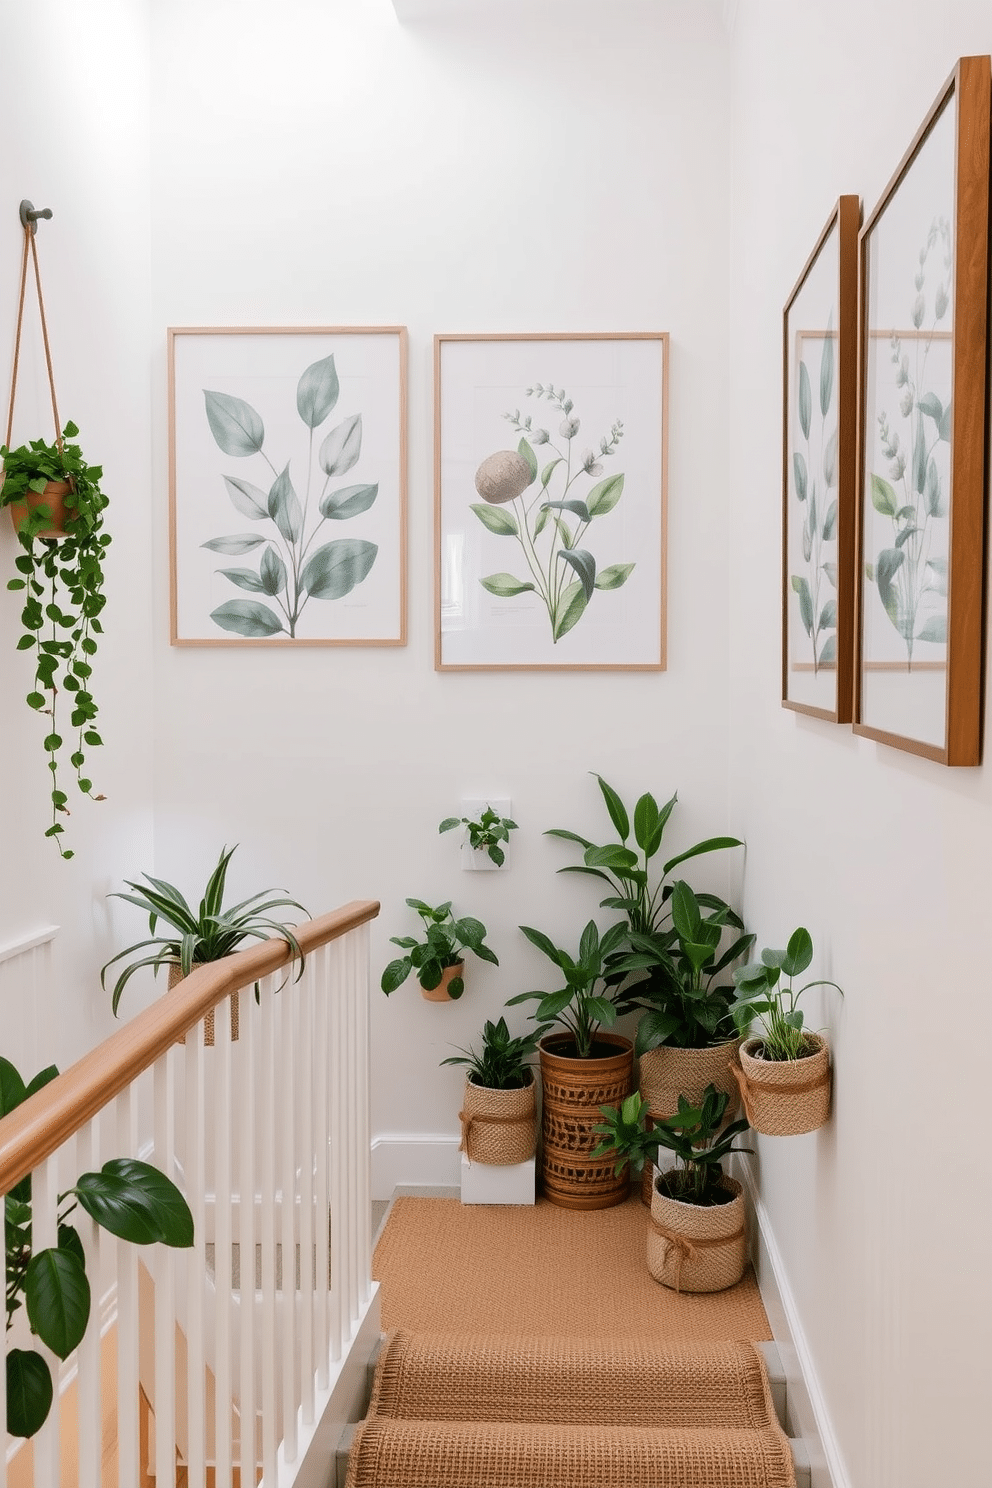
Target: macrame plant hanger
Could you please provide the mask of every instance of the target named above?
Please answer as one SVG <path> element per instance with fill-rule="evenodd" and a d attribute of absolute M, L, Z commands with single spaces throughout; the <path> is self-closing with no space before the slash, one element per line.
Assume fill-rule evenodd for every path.
<path fill-rule="evenodd" d="M 51 208 L 36 210 L 31 202 L 25 199 L 20 203 L 19 214 L 24 234 L 12 375 L 5 444 L 9 450 L 12 433 L 15 396 L 18 372 L 29 253 L 33 264 L 55 428 L 56 444 L 61 459 L 63 448 L 63 439 L 58 410 L 52 363 L 35 237 L 38 219 L 49 219 L 53 216 Z"/>

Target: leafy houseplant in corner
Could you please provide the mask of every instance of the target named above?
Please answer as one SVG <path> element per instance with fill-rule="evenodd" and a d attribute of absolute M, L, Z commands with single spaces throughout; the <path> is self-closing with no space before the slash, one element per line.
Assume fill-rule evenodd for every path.
<path fill-rule="evenodd" d="M 630 1039 L 603 1030 L 615 1025 L 618 1009 L 603 976 L 610 957 L 622 945 L 626 930 L 621 922 L 600 935 L 593 920 L 582 931 L 577 959 L 555 945 L 543 932 L 521 925 L 522 932 L 564 974 L 565 987 L 550 993 L 537 991 L 520 994 L 508 1000 L 507 1006 L 536 1000 L 538 1005 L 532 1016 L 544 1032 L 539 1044 L 543 1094 L 543 1144 L 542 1173 L 545 1196 L 559 1206 L 577 1209 L 604 1209 L 623 1202 L 630 1190 L 627 1170 L 616 1171 L 612 1159 L 593 1156 L 599 1107 L 620 1102 L 631 1090 L 634 1050 Z M 563 1025 L 563 1032 L 550 1032 L 558 1024 Z"/>
<path fill-rule="evenodd" d="M 794 991 L 793 980 L 810 966 L 813 953 L 812 939 L 805 927 L 795 929 L 785 950 L 762 949 L 762 960 L 734 972 L 739 997 L 731 1009 L 741 1033 L 745 1035 L 756 1017 L 761 1031 L 741 1044 L 739 1081 L 747 1115 L 755 1130 L 766 1135 L 798 1135 L 818 1129 L 829 1117 L 831 1083 L 829 1047 L 820 1034 L 804 1029 L 804 1013 L 797 1005 L 802 994 L 814 986 L 831 986 L 843 994 L 837 983 L 827 980 L 813 981 Z M 788 978 L 788 986 L 779 985 L 782 975 Z"/>
<path fill-rule="evenodd" d="M 470 1049 L 440 1061 L 442 1065 L 464 1065 L 468 1066 L 461 1112 L 461 1139 L 459 1150 L 465 1153 L 469 1161 L 498 1166 L 506 1166 L 527 1162 L 536 1150 L 536 1103 L 533 1071 L 527 1062 L 537 1052 L 538 1033 L 511 1038 L 505 1019 L 501 1016 L 497 1024 L 487 1020 L 483 1027 L 481 1055 Z"/>
<path fill-rule="evenodd" d="M 53 446 L 40 439 L 14 449 L 0 447 L 3 469 L 0 506 L 9 506 L 22 551 L 14 561 L 19 576 L 8 581 L 7 589 L 25 592 L 17 649 L 34 651 L 35 677 L 26 701 L 32 709 L 48 714 L 50 721 L 42 743 L 51 773 L 52 821 L 44 834 L 54 839 L 63 858 L 74 856 L 60 841 L 64 829 L 60 816 L 69 814 L 68 797 L 59 776 L 60 753 L 65 746 L 57 718 L 57 702 L 62 691 L 70 696 L 70 726 L 75 732 L 70 758 L 79 791 L 93 798 L 92 784 L 85 774 L 85 749 L 103 742 L 95 726 L 97 710 L 89 684 L 105 602 L 103 560 L 111 539 L 103 530 L 103 513 L 109 502 L 101 489 L 102 467 L 87 464 L 78 445 L 71 442 L 80 431 L 71 421 Z"/>
<path fill-rule="evenodd" d="M 156 1168 L 134 1159 L 110 1159 L 98 1173 L 84 1173 L 58 1199 L 57 1244 L 35 1252 L 32 1241 L 32 1177 L 24 1177 L 5 1197 L 5 1268 L 6 1330 L 10 1332 L 16 1312 L 25 1304 L 31 1331 L 62 1361 L 78 1346 L 86 1330 L 90 1312 L 90 1289 L 82 1240 L 69 1219 L 77 1204 L 96 1222 L 117 1237 L 136 1244 L 160 1243 L 185 1249 L 193 1245 L 193 1220 L 185 1200 L 173 1183 Z M 47 1420 L 54 1393 L 49 1363 L 36 1349 L 11 1348 L 6 1355 L 7 1428 L 12 1436 L 32 1437 Z M 12 1063 L 0 1056 L 0 1118 L 8 1114 L 59 1074 L 54 1065 L 39 1073 L 27 1086 Z"/>
<path fill-rule="evenodd" d="M 308 913 L 303 906 L 280 890 L 263 890 L 225 910 L 223 900 L 227 869 L 236 847 L 224 848 L 208 881 L 198 909 L 194 910 L 181 891 L 166 881 L 143 873 L 146 885 L 126 880 L 133 893 L 118 892 L 110 896 L 126 900 L 148 914 L 151 937 L 126 948 L 111 958 L 101 969 L 101 983 L 106 990 L 106 973 L 116 963 L 130 957 L 125 968 L 117 974 L 112 993 L 112 1009 L 116 1017 L 121 996 L 130 978 L 140 969 L 151 965 L 156 975 L 161 966 L 169 967 L 169 989 L 197 966 L 216 961 L 242 948 L 245 941 L 281 938 L 287 941 L 298 960 L 297 980 L 302 973 L 305 959 L 289 926 L 268 917 L 271 910 L 287 906 Z M 231 997 L 231 1039 L 238 1038 L 238 999 Z M 213 1009 L 205 1020 L 205 1044 L 214 1043 Z M 155 934 L 160 919 L 175 932 L 170 935 Z"/>
<path fill-rule="evenodd" d="M 418 913 L 425 927 L 425 937 L 420 941 L 413 936 L 391 937 L 391 941 L 402 948 L 407 954 L 390 962 L 382 974 L 381 989 L 388 996 L 401 985 L 415 969 L 425 1000 L 440 1002 L 460 999 L 464 990 L 464 950 L 470 950 L 481 959 L 495 965 L 499 964 L 495 953 L 485 944 L 486 928 L 479 920 L 471 917 L 453 918 L 450 900 L 435 908 L 418 899 L 409 898 L 404 902 Z"/>
<path fill-rule="evenodd" d="M 741 1280 L 747 1258 L 746 1221 L 742 1186 L 722 1172 L 722 1160 L 733 1151 L 751 1151 L 734 1145 L 734 1138 L 747 1129 L 747 1120 L 737 1120 L 721 1129 L 728 1102 L 727 1094 L 709 1085 L 697 1106 L 680 1097 L 677 1112 L 646 1129 L 647 1106 L 636 1092 L 618 1108 L 603 1110 L 604 1123 L 598 1128 L 604 1138 L 597 1152 L 616 1151 L 618 1163 L 627 1159 L 636 1167 L 651 1153 L 656 1163 L 660 1148 L 675 1153 L 675 1167 L 657 1176 L 653 1188 L 647 1247 L 648 1270 L 657 1281 L 676 1290 L 707 1292 L 725 1289 Z"/>

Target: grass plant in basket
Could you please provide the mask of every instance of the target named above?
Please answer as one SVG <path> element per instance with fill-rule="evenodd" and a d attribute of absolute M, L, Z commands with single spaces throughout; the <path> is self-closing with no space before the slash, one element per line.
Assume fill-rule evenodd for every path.
<path fill-rule="evenodd" d="M 528 1062 L 535 1055 L 540 1034 L 536 1032 L 511 1038 L 505 1019 L 501 1016 L 495 1025 L 490 1019 L 485 1022 L 482 1035 L 482 1051 L 478 1054 L 471 1048 L 442 1060 L 440 1065 L 466 1065 L 468 1081 L 480 1087 L 498 1090 L 521 1089 L 532 1083 L 533 1075 Z"/>

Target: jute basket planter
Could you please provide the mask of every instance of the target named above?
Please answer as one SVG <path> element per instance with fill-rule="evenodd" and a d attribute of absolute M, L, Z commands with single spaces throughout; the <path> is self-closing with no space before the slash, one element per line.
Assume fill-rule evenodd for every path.
<path fill-rule="evenodd" d="M 723 1290 L 740 1282 L 748 1255 L 745 1206 L 742 1187 L 736 1180 L 724 1176 L 719 1185 L 734 1196 L 725 1204 L 703 1207 L 671 1198 L 654 1187 L 647 1243 L 647 1261 L 649 1272 L 656 1281 L 677 1291 L 704 1293 Z"/>
<path fill-rule="evenodd" d="M 740 1038 L 734 1038 L 706 1048 L 680 1048 L 662 1045 L 641 1055 L 639 1061 L 639 1087 L 642 1098 L 648 1103 L 650 1117 L 663 1118 L 676 1114 L 680 1093 L 695 1106 L 701 1102 L 706 1087 L 711 1084 L 731 1097 L 722 1126 L 734 1119 L 740 1102 L 740 1092 L 733 1071 L 739 1064 Z M 641 1198 L 645 1205 L 651 1205 L 655 1170 L 653 1164 L 646 1162 L 643 1169 Z"/>
<path fill-rule="evenodd" d="M 754 1131 L 771 1136 L 799 1135 L 816 1130 L 828 1121 L 830 1109 L 831 1077 L 829 1048 L 821 1035 L 810 1033 L 807 1037 L 817 1045 L 816 1052 L 794 1061 L 773 1061 L 755 1056 L 763 1041 L 758 1036 L 744 1042 L 740 1052 L 741 1073 L 740 1084 L 746 1114 Z"/>
<path fill-rule="evenodd" d="M 532 1073 L 528 1071 L 530 1083 L 523 1088 L 506 1090 L 479 1086 L 466 1077 L 464 1096 L 459 1117 L 461 1124 L 461 1139 L 459 1150 L 465 1153 L 469 1161 L 494 1166 L 509 1166 L 525 1162 L 534 1156 L 537 1144 L 535 1084 Z"/>
<path fill-rule="evenodd" d="M 239 1041 L 239 995 L 235 993 L 229 999 L 231 1042 Z M 204 1045 L 211 1048 L 215 1042 L 215 1009 L 210 1009 L 204 1020 Z M 184 979 L 180 964 L 172 963 L 169 968 L 168 979 L 168 987 L 171 991 Z M 185 1035 L 179 1041 L 185 1045 Z M 197 969 L 197 962 L 192 969 Z"/>
<path fill-rule="evenodd" d="M 424 999 L 429 1001 L 442 1003 L 454 1000 L 451 996 L 449 990 L 450 983 L 456 978 L 464 976 L 464 962 L 460 961 L 445 969 L 440 982 L 436 988 L 428 990 L 421 986 L 421 992 Z"/>
<path fill-rule="evenodd" d="M 600 1106 L 618 1106 L 631 1092 L 633 1080 L 633 1049 L 631 1041 L 619 1035 L 599 1033 L 595 1042 L 617 1051 L 603 1058 L 581 1059 L 569 1054 L 575 1044 L 569 1035 L 547 1034 L 539 1043 L 543 1096 L 542 1136 L 543 1140 L 542 1173 L 545 1196 L 553 1203 L 566 1208 L 586 1210 L 607 1208 L 623 1202 L 629 1194 L 629 1170 L 623 1167 L 619 1176 L 614 1173 L 616 1155 L 590 1156 L 602 1137 L 594 1129 L 602 1120 Z"/>

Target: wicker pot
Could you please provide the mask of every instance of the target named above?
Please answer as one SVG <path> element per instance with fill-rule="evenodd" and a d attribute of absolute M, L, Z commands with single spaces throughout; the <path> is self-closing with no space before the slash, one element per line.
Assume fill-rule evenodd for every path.
<path fill-rule="evenodd" d="M 740 1281 L 747 1261 L 746 1213 L 742 1187 L 736 1180 L 723 1176 L 720 1186 L 733 1195 L 728 1204 L 701 1206 L 671 1198 L 656 1187 L 653 1191 L 647 1245 L 647 1261 L 649 1272 L 656 1281 L 677 1291 L 702 1293 L 722 1290 Z"/>
<path fill-rule="evenodd" d="M 616 1051 L 604 1057 L 585 1059 L 574 1056 L 574 1040 L 568 1034 L 547 1034 L 539 1043 L 543 1096 L 542 1136 L 543 1140 L 542 1174 L 545 1196 L 554 1204 L 571 1209 L 602 1209 L 622 1203 L 629 1194 L 629 1173 L 626 1166 L 618 1177 L 615 1173 L 615 1155 L 590 1156 L 602 1138 L 593 1128 L 602 1121 L 600 1106 L 617 1106 L 632 1090 L 633 1052 L 631 1041 L 619 1035 L 599 1033 L 595 1042 Z"/>
<path fill-rule="evenodd" d="M 750 1038 L 740 1049 L 741 1082 L 746 1114 L 754 1131 L 771 1136 L 798 1135 L 816 1130 L 827 1122 L 830 1110 L 831 1078 L 829 1049 L 823 1037 L 812 1033 L 806 1036 L 817 1044 L 815 1052 L 793 1061 L 775 1061 L 755 1056 L 762 1043 L 761 1037 Z"/>
<path fill-rule="evenodd" d="M 231 1041 L 236 1042 L 239 1038 L 239 994 L 235 993 L 230 996 L 230 1019 Z M 204 1017 L 204 1045 L 211 1048 L 215 1042 L 215 1010 L 211 1009 Z M 168 979 L 168 987 L 171 991 L 184 979 L 181 967 L 178 963 L 172 963 L 169 968 Z M 185 1044 L 186 1040 L 182 1035 L 180 1042 Z M 194 963 L 193 970 L 200 964 L 206 963 Z"/>
<path fill-rule="evenodd" d="M 459 1113 L 462 1133 L 459 1150 L 465 1153 L 469 1161 L 494 1166 L 508 1166 L 526 1162 L 534 1155 L 536 1148 L 536 1104 L 533 1074 L 528 1070 L 529 1085 L 516 1089 L 497 1089 L 480 1086 L 466 1078 L 462 1109 Z"/>
<path fill-rule="evenodd" d="M 733 1071 L 738 1064 L 739 1037 L 705 1048 L 684 1048 L 662 1045 L 641 1055 L 639 1061 L 639 1088 L 653 1118 L 663 1118 L 677 1113 L 679 1093 L 698 1106 L 708 1085 L 712 1083 L 718 1090 L 727 1093 L 730 1099 L 722 1126 L 733 1120 L 740 1102 L 740 1092 Z M 653 1164 L 646 1162 L 643 1169 L 641 1198 L 645 1205 L 651 1205 L 655 1170 Z"/>
<path fill-rule="evenodd" d="M 71 489 L 68 482 L 49 481 L 42 493 L 26 492 L 23 501 L 12 501 L 9 507 L 15 531 L 19 531 L 27 518 L 29 512 L 41 505 L 48 507 L 53 515 L 50 527 L 37 534 L 41 538 L 53 538 L 65 535 L 66 513 L 64 499 Z"/>
<path fill-rule="evenodd" d="M 434 1002 L 446 1002 L 454 1000 L 448 990 L 451 982 L 456 978 L 462 977 L 464 972 L 464 961 L 459 961 L 452 966 L 445 968 L 440 983 L 434 989 L 428 990 L 421 986 L 421 992 L 424 999 Z"/>

